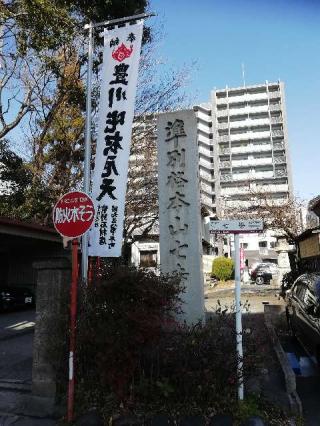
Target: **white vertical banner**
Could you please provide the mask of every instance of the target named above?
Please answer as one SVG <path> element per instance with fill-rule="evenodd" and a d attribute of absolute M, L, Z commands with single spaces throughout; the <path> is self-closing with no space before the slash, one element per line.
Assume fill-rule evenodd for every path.
<path fill-rule="evenodd" d="M 92 187 L 92 196 L 95 206 L 95 221 L 89 235 L 89 247 L 88 252 L 89 256 L 112 257 L 119 257 L 121 253 L 124 220 L 125 200 L 132 128 L 137 81 L 143 26 L 143 20 L 138 23 L 118 28 L 104 32 L 104 46 L 98 127 L 98 133 Z"/>

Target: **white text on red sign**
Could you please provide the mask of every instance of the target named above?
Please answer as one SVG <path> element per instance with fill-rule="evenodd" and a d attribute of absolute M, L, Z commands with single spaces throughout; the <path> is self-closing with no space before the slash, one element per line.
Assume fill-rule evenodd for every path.
<path fill-rule="evenodd" d="M 55 223 L 74 223 L 79 221 L 82 222 L 89 222 L 93 217 L 94 212 L 89 204 L 88 206 L 82 206 L 69 208 L 69 207 L 62 208 L 58 206 L 55 211 L 55 215 L 54 219 Z"/>

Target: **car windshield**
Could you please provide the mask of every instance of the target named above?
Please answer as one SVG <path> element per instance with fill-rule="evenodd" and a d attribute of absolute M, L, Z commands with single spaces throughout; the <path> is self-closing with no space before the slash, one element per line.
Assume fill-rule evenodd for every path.
<path fill-rule="evenodd" d="M 273 269 L 274 267 L 273 265 L 265 264 L 261 264 L 259 265 L 258 265 L 256 269 L 259 270 L 265 269 L 263 270 Z"/>

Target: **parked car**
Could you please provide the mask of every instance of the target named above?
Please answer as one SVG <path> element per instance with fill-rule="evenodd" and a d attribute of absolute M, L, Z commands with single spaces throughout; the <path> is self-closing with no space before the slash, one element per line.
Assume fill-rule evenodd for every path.
<path fill-rule="evenodd" d="M 318 273 L 314 273 L 304 274 L 297 278 L 290 290 L 287 291 L 286 298 L 287 303 L 286 310 L 288 325 L 293 335 L 297 337 L 307 348 L 315 356 L 320 364 L 320 272 Z"/>
<path fill-rule="evenodd" d="M 35 301 L 34 296 L 30 289 L 22 287 L 0 287 L 0 311 L 5 311 L 13 308 L 24 307 L 28 307 L 33 306 Z"/>
<path fill-rule="evenodd" d="M 278 274 L 278 267 L 276 264 L 272 263 L 259 263 L 251 272 L 251 279 L 258 285 L 266 284 L 270 284 L 271 279 L 276 275 Z"/>

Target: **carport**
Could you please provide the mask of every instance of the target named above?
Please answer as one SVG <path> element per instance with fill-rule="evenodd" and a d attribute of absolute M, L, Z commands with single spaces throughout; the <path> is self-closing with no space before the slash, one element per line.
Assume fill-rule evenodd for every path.
<path fill-rule="evenodd" d="M 52 228 L 38 225 L 17 220 L 0 217 L 0 288 L 4 286 L 19 286 L 28 287 L 34 291 L 36 283 L 36 276 L 32 266 L 34 262 L 48 258 L 66 255 L 66 251 L 63 248 L 62 239 L 58 233 Z"/>

